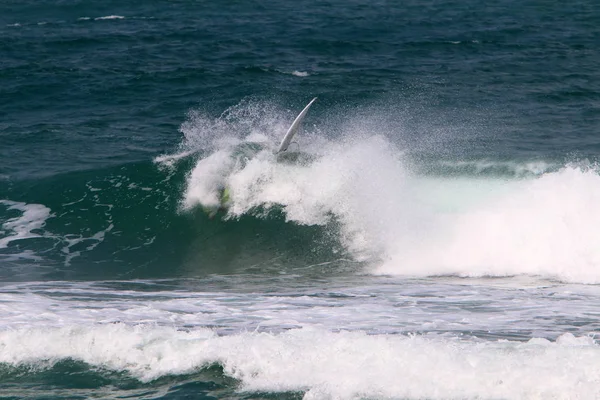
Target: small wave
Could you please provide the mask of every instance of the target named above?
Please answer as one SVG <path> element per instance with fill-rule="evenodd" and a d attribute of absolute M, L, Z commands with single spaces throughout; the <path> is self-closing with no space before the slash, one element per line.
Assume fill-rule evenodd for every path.
<path fill-rule="evenodd" d="M 106 16 L 94 18 L 96 20 L 110 20 L 121 19 L 125 19 L 125 17 L 124 16 L 116 15 L 108 15 L 110 16 Z"/>
<path fill-rule="evenodd" d="M 308 72 L 302 71 L 293 71 L 291 74 L 298 77 L 306 77 L 310 75 Z"/>
<path fill-rule="evenodd" d="M 484 160 L 472 160 L 434 161 L 430 161 L 422 168 L 427 172 L 438 173 L 442 175 L 490 176 L 513 177 L 518 178 L 540 176 L 549 172 L 557 171 L 564 166 L 563 164 L 541 161 L 527 161 L 523 162 L 515 161 L 510 161 Z"/>
<path fill-rule="evenodd" d="M 306 77 L 310 76 L 310 73 L 306 71 L 294 70 L 290 71 L 290 70 L 276 68 L 265 66 L 252 66 L 244 68 L 249 71 L 271 72 L 269 73 L 275 72 L 280 74 L 296 76 L 297 77 Z"/>
<path fill-rule="evenodd" d="M 456 45 L 466 43 L 471 43 L 476 44 L 480 42 L 477 40 L 462 41 L 458 40 L 448 40 L 450 41 L 446 41 L 446 43 Z"/>

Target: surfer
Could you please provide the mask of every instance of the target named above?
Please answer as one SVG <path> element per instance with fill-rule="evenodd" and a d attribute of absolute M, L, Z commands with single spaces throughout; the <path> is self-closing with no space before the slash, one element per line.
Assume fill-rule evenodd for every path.
<path fill-rule="evenodd" d="M 223 187 L 220 191 L 219 200 L 220 198 L 220 205 L 219 210 L 226 210 L 229 205 L 230 201 L 230 189 L 227 187 Z"/>
<path fill-rule="evenodd" d="M 277 155 L 287 151 L 293 138 L 298 131 L 303 120 L 310 107 L 318 99 L 315 97 L 310 101 L 298 115 L 288 129 L 275 153 Z M 203 207 L 204 211 L 208 214 L 209 218 L 214 218 L 219 211 L 227 212 L 231 201 L 231 195 L 230 188 L 226 186 L 222 186 L 219 190 L 218 198 L 219 200 L 219 206 Z"/>
<path fill-rule="evenodd" d="M 213 219 L 219 212 L 227 212 L 230 202 L 230 189 L 224 186 L 218 189 L 219 195 L 218 193 L 219 204 L 216 206 L 203 206 L 203 211 L 208 215 L 209 219 Z"/>

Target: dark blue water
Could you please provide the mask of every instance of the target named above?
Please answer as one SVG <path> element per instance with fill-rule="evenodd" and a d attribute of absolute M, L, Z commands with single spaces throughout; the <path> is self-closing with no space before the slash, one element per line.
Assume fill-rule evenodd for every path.
<path fill-rule="evenodd" d="M 594 155 L 598 122 L 598 80 L 597 76 L 598 6 L 591 2 L 541 4 L 536 2 L 505 2 L 485 7 L 476 2 L 416 2 L 397 5 L 384 2 L 373 4 L 325 2 L 279 3 L 146 2 L 142 5 L 123 6 L 120 2 L 96 4 L 85 2 L 20 2 L 4 4 L 2 15 L 2 159 L 1 174 L 17 178 L 138 161 L 173 147 L 180 139 L 176 131 L 190 109 L 198 108 L 216 116 L 228 107 L 248 97 L 274 101 L 285 106 L 299 106 L 310 96 L 319 95 L 323 105 L 320 112 L 372 105 L 382 108 L 389 119 L 398 114 L 422 134 L 450 128 L 479 136 L 492 148 L 481 150 L 493 155 L 560 156 L 574 152 Z M 291 75 L 294 71 L 308 72 L 307 80 Z M 96 20 L 113 14 L 124 18 Z"/>
<path fill-rule="evenodd" d="M 600 185 L 597 165 L 600 147 L 600 4 L 589 0 L 568 2 L 500 1 L 490 5 L 475 1 L 237 1 L 223 2 L 189 1 L 41 1 L 3 1 L 0 12 L 0 396 L 73 398 L 129 396 L 137 398 L 532 398 L 597 397 L 599 377 L 583 372 L 600 354 L 593 338 L 598 330 L 597 285 L 600 281 L 598 241 Z M 293 118 L 312 97 L 317 97 L 286 159 L 272 155 Z M 216 207 L 223 186 L 231 189 L 232 199 L 215 217 L 204 211 Z M 517 377 L 529 374 L 559 379 L 554 389 Z M 507 340 L 515 358 L 506 358 L 497 339 Z M 424 353 L 436 355 L 427 361 L 397 364 Z M 584 369 L 561 374 L 572 363 Z M 452 372 L 460 388 L 444 377 Z"/>

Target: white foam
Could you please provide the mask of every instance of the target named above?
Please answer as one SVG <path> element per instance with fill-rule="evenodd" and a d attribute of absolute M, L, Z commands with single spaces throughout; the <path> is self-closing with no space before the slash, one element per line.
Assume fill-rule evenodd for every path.
<path fill-rule="evenodd" d="M 255 329 L 280 331 L 284 329 L 315 326 L 327 330 L 361 330 L 372 333 L 429 332 L 479 335 L 497 337 L 513 337 L 530 338 L 533 331 L 538 336 L 555 338 L 566 330 L 582 335 L 599 329 L 589 317 L 597 312 L 598 293 L 591 287 L 574 286 L 566 288 L 551 287 L 547 281 L 521 279 L 448 282 L 448 279 L 420 280 L 393 279 L 376 276 L 358 276 L 341 283 L 334 279 L 318 283 L 295 276 L 284 278 L 273 286 L 294 286 L 277 292 L 264 293 L 264 281 L 261 276 L 219 277 L 224 286 L 220 291 L 211 277 L 201 281 L 176 283 L 182 287 L 209 288 L 213 291 L 192 292 L 179 290 L 164 291 L 160 282 L 117 283 L 117 287 L 144 285 L 145 291 L 111 290 L 112 283 L 51 282 L 4 286 L 0 296 L 0 329 L 61 327 L 67 325 L 93 325 L 97 323 L 123 322 L 128 324 L 153 323 L 164 326 L 207 327 L 217 326 L 220 332 L 241 332 Z M 314 266 L 314 272 L 322 271 L 324 266 Z M 547 286 L 542 290 L 534 285 Z M 494 307 L 486 307 L 492 301 Z"/>
<path fill-rule="evenodd" d="M 32 231 L 38 230 L 44 227 L 46 220 L 52 216 L 50 209 L 40 204 L 30 204 L 5 200 L 0 200 L 0 204 L 7 206 L 9 210 L 17 210 L 21 212 L 20 216 L 8 219 L 2 222 L 2 226 L 4 237 L 0 238 L 0 249 L 8 247 L 11 242 L 27 239 L 41 237 L 41 235 Z"/>
<path fill-rule="evenodd" d="M 260 333 L 244 333 L 228 336 L 218 336 L 206 329 L 183 331 L 172 328 L 147 325 L 129 326 L 122 324 L 74 326 L 49 329 L 23 329 L 0 331 L 0 362 L 15 365 L 50 366 L 57 361 L 68 358 L 85 362 L 93 366 L 126 372 L 145 382 L 167 375 L 188 374 L 216 363 L 222 366 L 225 374 L 241 381 L 240 391 L 264 392 L 306 391 L 305 399 L 323 398 L 342 399 L 370 398 L 445 399 L 451 398 L 482 399 L 504 398 L 535 399 L 597 398 L 600 394 L 600 371 L 596 368 L 600 360 L 600 350 L 590 338 L 565 334 L 554 343 L 541 338 L 523 342 L 500 341 L 496 342 L 464 341 L 438 337 L 370 335 L 360 332 L 330 332 L 317 329 L 295 329 L 280 334 Z"/>
<path fill-rule="evenodd" d="M 445 215 L 436 215 L 435 229 L 421 231 L 421 237 L 418 242 L 411 242 L 410 247 L 402 245 L 403 240 L 399 237 L 397 250 L 379 272 L 397 274 L 455 274 L 467 276 L 532 274 L 553 277 L 565 281 L 589 283 L 600 283 L 600 249 L 597 244 L 597 228 L 600 224 L 600 176 L 593 170 L 567 167 L 557 172 L 546 174 L 537 179 L 500 184 L 506 186 L 502 191 L 467 209 Z"/>
<path fill-rule="evenodd" d="M 179 153 L 173 154 L 168 154 L 162 155 L 155 157 L 154 162 L 158 164 L 159 166 L 163 166 L 169 168 L 173 167 L 177 162 L 195 153 L 195 152 L 191 150 L 189 151 L 183 151 Z"/>

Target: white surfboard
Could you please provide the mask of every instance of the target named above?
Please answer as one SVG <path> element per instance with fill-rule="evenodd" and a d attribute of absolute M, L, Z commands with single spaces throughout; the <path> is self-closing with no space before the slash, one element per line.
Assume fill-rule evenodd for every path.
<path fill-rule="evenodd" d="M 304 117 L 311 106 L 317 99 L 316 97 L 311 100 L 308 104 L 300 113 L 293 122 L 289 128 L 282 141 L 276 153 L 285 152 L 288 148 L 294 136 L 297 132 L 299 128 Z"/>

